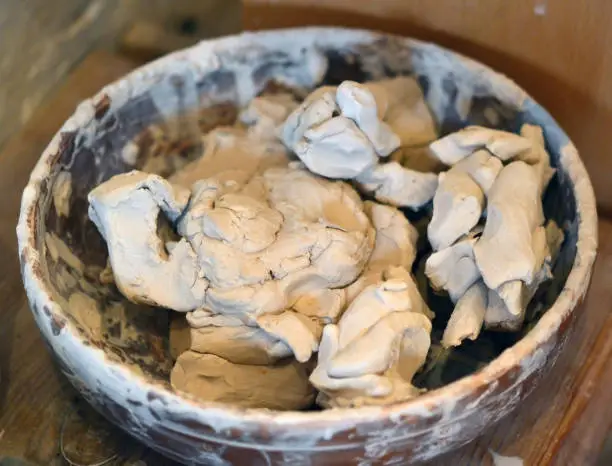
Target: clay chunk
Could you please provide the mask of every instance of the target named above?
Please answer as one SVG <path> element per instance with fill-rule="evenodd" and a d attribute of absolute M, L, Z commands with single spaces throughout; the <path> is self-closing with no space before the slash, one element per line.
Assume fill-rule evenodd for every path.
<path fill-rule="evenodd" d="M 451 166 L 477 151 L 477 150 L 486 149 L 502 161 L 507 161 L 527 152 L 531 150 L 532 146 L 531 141 L 519 135 L 500 130 L 487 128 L 479 126 L 468 126 L 468 127 L 443 137 L 434 142 L 430 146 L 431 150 L 435 153 L 442 162 Z"/>
<path fill-rule="evenodd" d="M 170 381 L 174 389 L 187 393 L 196 398 L 210 402 L 225 403 L 242 408 L 263 408 L 279 410 L 300 410 L 312 405 L 315 393 L 308 381 L 307 367 L 294 360 L 266 366 L 235 364 L 214 355 L 187 351 L 180 355 L 171 373 Z"/>
<path fill-rule="evenodd" d="M 377 201 L 394 206 L 410 208 L 417 211 L 431 201 L 438 185 L 438 176 L 433 173 L 424 173 L 404 167 L 396 162 L 388 162 L 374 167 L 361 173 L 357 179 L 361 190 L 374 196 Z"/>
<path fill-rule="evenodd" d="M 123 294 L 132 301 L 170 308 L 183 313 L 201 306 L 209 283 L 199 272 L 196 253 L 184 238 L 173 244 L 165 244 L 158 234 L 158 217 L 165 216 L 170 221 L 176 220 L 186 207 L 189 199 L 189 190 L 173 186 L 160 176 L 134 171 L 111 178 L 89 193 L 89 216 L 106 241 L 115 282 Z"/>
<path fill-rule="evenodd" d="M 538 226 L 543 224 L 542 202 L 540 195 L 540 184 L 536 171 L 524 162 L 516 161 L 504 167 L 489 194 L 487 208 L 487 217 L 482 236 L 474 247 L 476 261 L 488 288 L 495 289 L 508 281 L 521 280 L 527 284 L 531 283 L 537 271 L 537 262 L 533 247 L 533 232 Z"/>
<path fill-rule="evenodd" d="M 488 303 L 488 288 L 481 282 L 477 282 L 470 287 L 458 300 L 443 334 L 442 343 L 443 347 L 459 346 L 467 337 L 471 340 L 476 340 L 482 328 Z"/>
<path fill-rule="evenodd" d="M 440 179 L 433 201 L 433 215 L 428 227 L 428 237 L 433 249 L 437 251 L 452 245 L 461 237 L 468 234 L 479 222 L 485 204 L 484 193 L 478 185 L 468 174 L 453 169 L 439 175 Z"/>
<path fill-rule="evenodd" d="M 434 198 L 432 219 L 428 226 L 428 237 L 434 252 L 427 260 L 425 271 L 434 289 L 447 291 L 456 307 L 444 332 L 443 346 L 457 346 L 467 338 L 476 339 L 484 322 L 485 328 L 510 331 L 518 331 L 524 322 L 526 309 L 540 285 L 552 277 L 551 265 L 564 235 L 551 225 L 544 227 L 542 200 L 543 193 L 555 172 L 546 151 L 542 129 L 534 125 L 524 124 L 519 134 L 481 127 L 472 126 L 450 134 L 430 144 L 430 152 L 442 162 L 452 167 L 441 175 Z"/>
<path fill-rule="evenodd" d="M 173 319 L 170 331 L 170 343 L 173 359 L 177 359 L 184 352 L 189 350 L 202 354 L 213 354 L 236 364 L 263 365 L 273 364 L 282 359 L 292 356 L 293 352 L 287 345 L 264 330 L 257 327 L 250 327 L 237 322 L 226 319 L 223 325 L 211 325 L 199 327 L 193 327 L 183 315 Z"/>
<path fill-rule="evenodd" d="M 310 378 L 311 383 L 320 391 L 318 403 L 325 407 L 349 407 L 392 403 L 416 396 L 420 391 L 411 384 L 412 378 L 425 361 L 430 344 L 431 324 L 416 286 L 410 286 L 407 282 L 412 280 L 409 274 L 400 274 L 381 283 L 368 286 L 359 293 L 336 325 L 328 325 L 324 328 L 319 351 L 317 365 Z"/>
<path fill-rule="evenodd" d="M 416 171 L 388 158 L 401 147 L 419 147 L 434 140 L 437 134 L 436 125 L 424 99 L 421 89 L 414 78 L 403 77 L 362 84 L 346 80 L 336 87 L 329 86 L 317 89 L 288 117 L 283 126 L 282 140 L 313 173 L 332 178 L 355 179 L 363 191 L 370 193 L 379 201 L 392 205 L 419 209 L 432 199 L 437 183 L 435 174 Z"/>

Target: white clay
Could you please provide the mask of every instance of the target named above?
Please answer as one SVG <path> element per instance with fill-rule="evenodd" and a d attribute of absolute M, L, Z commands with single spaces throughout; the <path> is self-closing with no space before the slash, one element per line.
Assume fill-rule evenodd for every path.
<path fill-rule="evenodd" d="M 428 228 L 428 235 L 430 243 L 435 251 L 449 247 L 459 238 L 469 233 L 479 221 L 485 207 L 485 196 L 491 188 L 502 168 L 502 164 L 500 160 L 492 156 L 485 150 L 479 150 L 456 163 L 451 169 L 439 175 L 439 181 L 433 202 L 433 215 Z"/>
<path fill-rule="evenodd" d="M 261 283 L 269 276 L 269 270 L 257 255 L 249 254 L 262 251 L 274 242 L 283 220 L 282 214 L 271 208 L 263 201 L 242 195 L 230 188 L 220 185 L 215 179 L 199 182 L 190 203 L 190 208 L 178 224 L 178 232 L 190 242 L 198 254 L 200 267 L 203 273 L 215 287 L 231 288 L 239 286 Z"/>
<path fill-rule="evenodd" d="M 203 155 L 174 174 L 168 180 L 173 184 L 178 184 L 190 189 L 196 181 L 218 176 L 225 172 L 225 177 L 239 183 L 245 183 L 254 175 L 261 172 L 270 167 L 281 167 L 286 166 L 288 162 L 286 149 L 280 142 L 273 140 L 266 140 L 248 137 L 244 129 L 229 127 L 221 127 L 213 130 L 202 138 L 204 149 Z"/>
<path fill-rule="evenodd" d="M 267 365 L 275 363 L 281 359 L 291 356 L 293 352 L 287 345 L 260 328 L 237 325 L 191 327 L 183 315 L 177 319 L 173 319 L 170 334 L 170 346 L 175 359 L 185 351 L 189 350 L 202 354 L 213 354 L 236 364 Z"/>
<path fill-rule="evenodd" d="M 362 290 L 349 306 L 340 319 L 340 330 L 339 339 L 341 347 L 343 347 L 364 331 L 386 315 L 392 312 L 411 311 L 413 306 L 410 290 L 402 280 L 389 280 L 371 285 Z"/>
<path fill-rule="evenodd" d="M 318 364 L 310 377 L 312 384 L 321 391 L 318 400 L 319 404 L 328 407 L 347 407 L 368 404 L 387 404 L 404 400 L 417 395 L 419 391 L 411 383 L 411 379 L 424 362 L 429 349 L 431 325 L 428 318 L 422 314 L 410 312 L 391 312 L 377 321 L 370 327 L 365 329 L 351 340 L 341 344 L 342 318 L 339 325 L 326 325 L 320 347 Z"/>
<path fill-rule="evenodd" d="M 298 164 L 288 168 L 270 169 L 251 177 L 245 176 L 246 184 L 239 184 L 240 177 L 212 178 L 194 184 L 192 197 L 184 188 L 175 187 L 158 177 L 137 172 L 116 177 L 91 193 L 91 216 L 109 243 L 110 256 L 117 282 L 122 292 L 133 299 L 182 311 L 204 308 L 189 314 L 189 342 L 183 344 L 183 349 L 215 355 L 236 364 L 266 364 L 291 354 L 301 361 L 307 361 L 318 347 L 322 325 L 336 321 L 345 304 L 345 288 L 361 274 L 370 256 L 374 243 L 374 231 L 356 192 L 346 184 L 317 178 Z M 163 255 L 164 244 L 156 232 L 160 206 L 170 222 L 176 222 L 181 239 L 167 243 L 168 260 Z M 134 257 L 119 256 L 117 251 L 124 254 L 124 244 L 128 245 Z M 183 251 L 189 251 L 188 262 L 178 255 Z M 191 288 L 195 284 L 199 294 L 195 296 Z M 173 261 L 177 256 L 182 259 L 177 265 Z"/>
<path fill-rule="evenodd" d="M 409 222 L 403 213 L 396 208 L 369 201 L 365 201 L 364 208 L 376 231 L 376 239 L 374 248 L 368 262 L 368 269 L 393 266 L 399 266 L 410 269 L 416 256 L 416 244 L 418 237 L 417 231 Z"/>
<path fill-rule="evenodd" d="M 235 327 L 243 325 L 242 321 L 235 317 L 222 314 L 214 314 L 207 310 L 202 308 L 189 312 L 185 315 L 185 319 L 191 328 L 197 329 L 210 326 L 219 327 L 223 327 L 228 326 Z"/>
<path fill-rule="evenodd" d="M 299 287 L 298 297 L 293 300 L 292 309 L 303 316 L 314 318 L 322 324 L 335 323 L 345 307 L 347 296 L 346 289 L 342 288 L 338 289 L 318 288 L 313 287 L 310 289 L 303 287 Z"/>
<path fill-rule="evenodd" d="M 377 155 L 371 143 L 354 121 L 340 115 L 309 129 L 304 133 L 304 139 L 297 144 L 294 148 L 296 154 L 312 172 L 331 178 L 352 179 L 364 171 L 374 166 L 377 162 Z"/>
<path fill-rule="evenodd" d="M 509 132 L 477 126 L 470 126 L 463 129 L 443 137 L 437 140 L 430 145 L 431 149 L 441 161 L 447 165 L 453 165 L 478 150 L 482 149 L 486 149 L 502 161 L 507 161 L 527 152 L 533 147 L 531 141 L 523 137 Z"/>
<path fill-rule="evenodd" d="M 439 183 L 433 201 L 433 215 L 427 229 L 429 241 L 435 251 L 451 246 L 457 239 L 469 233 L 474 226 L 478 223 L 483 211 L 485 200 L 483 191 L 468 173 L 453 168 L 447 172 L 439 174 Z"/>
<path fill-rule="evenodd" d="M 485 228 L 481 237 L 449 247 L 457 237 L 464 235 L 468 225 L 477 223 L 475 214 L 470 217 L 458 209 L 461 201 L 465 202 L 467 190 L 455 189 L 455 196 L 446 193 L 445 203 L 440 194 L 445 191 L 445 182 L 441 181 L 435 197 L 433 217 L 427 229 L 434 250 L 443 248 L 428 259 L 426 273 L 434 288 L 448 291 L 458 311 L 465 308 L 458 305 L 476 297 L 475 291 L 466 297 L 467 289 L 482 276 L 487 288 L 485 324 L 488 328 L 515 330 L 522 325 L 526 307 L 542 282 L 551 278 L 550 251 L 553 241 L 560 242 L 554 228 L 544 229 L 541 197 L 554 173 L 544 145 L 544 137 L 540 127 L 524 124 L 519 135 L 481 127 L 469 127 L 441 138 L 430 145 L 430 149 L 441 162 L 452 165 L 451 169 L 441 176 L 443 180 L 453 173 L 462 173 L 469 176 L 487 196 Z M 457 318 L 452 319 L 446 330 L 448 345 L 460 344 L 464 336 L 457 337 L 459 324 L 481 328 L 476 323 L 478 319 Z M 551 237 L 551 245 L 547 244 L 547 230 Z M 482 291 L 476 301 L 482 304 Z M 510 163 L 502 168 L 502 161 Z"/>
<path fill-rule="evenodd" d="M 388 267 L 383 273 L 382 280 L 386 281 L 397 280 L 402 282 L 402 286 L 406 287 L 410 296 L 411 304 L 411 312 L 421 313 L 431 320 L 435 317 L 435 313 L 430 309 L 420 293 L 413 275 L 404 267 Z"/>
<path fill-rule="evenodd" d="M 280 134 L 280 126 L 291 112 L 297 108 L 298 104 L 291 94 L 284 93 L 268 95 L 256 97 L 250 101 L 246 108 L 242 110 L 239 116 L 239 120 L 244 124 L 248 126 L 248 136 L 254 139 L 265 140 L 276 140 Z"/>
<path fill-rule="evenodd" d="M 550 163 L 550 159 L 545 149 L 543 133 L 541 127 L 525 123 L 521 128 L 520 135 L 498 130 L 475 126 L 468 127 L 439 139 L 430 145 L 431 150 L 439 160 L 448 165 L 456 166 L 474 153 L 490 153 L 501 161 L 507 162 L 513 160 L 519 160 L 533 166 L 537 170 L 541 183 L 541 192 L 542 194 L 555 172 Z M 500 163 L 497 169 L 489 162 L 491 168 L 498 172 L 501 167 Z M 489 188 L 479 182 L 486 193 Z M 491 183 L 487 181 L 486 185 L 490 187 Z"/>
<path fill-rule="evenodd" d="M 159 176 L 136 172 L 115 176 L 89 193 L 89 216 L 106 241 L 116 284 L 123 294 L 131 300 L 166 307 L 183 312 L 198 308 L 203 302 L 209 282 L 200 274 L 195 253 L 190 244 L 182 238 L 169 253 L 165 253 L 165 246 L 157 233 L 157 217 L 163 214 L 171 221 L 176 220 L 187 204 L 189 197 L 188 190 L 172 186 Z"/>
<path fill-rule="evenodd" d="M 450 171 L 456 171 L 468 174 L 479 186 L 486 196 L 503 167 L 502 162 L 497 158 L 493 156 L 486 150 L 478 150 L 455 164 Z"/>
<path fill-rule="evenodd" d="M 296 361 L 282 362 L 267 366 L 234 364 L 217 356 L 210 354 L 202 354 L 191 351 L 187 351 L 180 355 L 171 373 L 170 379 L 173 387 L 177 390 L 189 393 L 193 396 L 209 401 L 225 403 L 244 408 L 263 408 L 285 410 L 300 410 L 310 405 L 314 398 L 314 391 L 308 380 L 307 368 Z"/>
<path fill-rule="evenodd" d="M 399 137 L 379 118 L 379 110 L 373 93 L 364 85 L 351 81 L 345 81 L 338 86 L 336 93 L 336 101 L 342 115 L 352 120 L 368 139 L 372 145 L 375 152 L 380 156 L 387 156 L 397 149 L 400 145 Z M 381 112 L 386 112 L 386 110 L 381 109 Z"/>
<path fill-rule="evenodd" d="M 277 338 L 282 341 L 291 348 L 293 354 L 298 362 L 306 362 L 311 358 L 312 354 L 318 350 L 318 346 L 322 330 L 322 325 L 315 320 L 293 311 L 286 311 L 279 314 L 273 315 L 271 314 L 259 316 L 257 320 L 258 325 L 269 334 Z"/>
<path fill-rule="evenodd" d="M 195 248 L 203 274 L 210 282 L 203 305 L 209 312 L 233 318 L 248 327 L 259 327 L 276 340 L 284 342 L 299 361 L 307 361 L 317 349 L 323 325 L 336 321 L 347 301 L 344 289 L 360 275 L 371 253 L 375 234 L 358 196 L 347 184 L 321 179 L 304 170 L 300 163 L 289 168 L 268 170 L 250 180 L 249 185 L 241 186 L 237 183 L 221 185 L 213 179 L 197 183 L 188 211 L 179 221 L 178 230 Z M 242 192 L 257 182 L 264 188 L 253 191 L 249 197 Z"/>
<path fill-rule="evenodd" d="M 376 239 L 373 250 L 362 274 L 356 281 L 348 286 L 346 290 L 346 296 L 348 303 L 353 302 L 359 293 L 367 286 L 377 284 L 389 278 L 397 277 L 402 279 L 408 284 L 414 284 L 409 272 L 414 261 L 416 254 L 416 244 L 418 237 L 417 231 L 397 208 L 376 203 L 367 200 L 364 204 L 364 208 L 376 232 Z M 406 275 L 401 275 L 403 270 Z"/>
<path fill-rule="evenodd" d="M 363 333 L 343 345 L 341 338 L 339 342 L 342 350 L 329 361 L 327 372 L 331 378 L 341 378 L 356 377 L 371 373 L 382 373 L 390 367 L 389 357 L 393 352 L 393 347 L 397 343 L 398 334 L 403 336 L 404 330 L 423 327 L 428 330 L 427 319 L 421 314 L 402 312 L 392 312 L 375 323 Z"/>
<path fill-rule="evenodd" d="M 502 284 L 496 291 L 504 303 L 509 313 L 515 316 L 519 316 L 524 313 L 525 307 L 533 294 L 542 281 L 547 277 L 548 273 L 547 264 L 550 260 L 550 253 L 547 242 L 545 227 L 538 227 L 533 231 L 532 238 L 532 249 L 536 258 L 534 266 L 536 271 L 534 280 L 531 284 L 527 285 L 521 280 L 512 280 Z"/>
<path fill-rule="evenodd" d="M 437 183 L 437 177 L 432 173 L 424 173 L 404 167 L 395 161 L 380 163 L 378 158 L 388 156 L 402 145 L 416 147 L 432 141 L 436 135 L 436 128 L 419 86 L 413 78 L 396 78 L 377 82 L 361 84 L 350 81 L 343 82 L 336 88 L 323 88 L 315 90 L 289 117 L 283 127 L 283 141 L 305 164 L 313 172 L 330 178 L 356 179 L 363 190 L 374 195 L 377 200 L 393 205 L 418 209 L 432 199 Z"/>
<path fill-rule="evenodd" d="M 371 256 L 361 277 L 346 289 L 350 304 L 337 325 L 325 325 L 319 349 L 317 366 L 311 377 L 311 381 L 320 391 L 317 401 L 323 407 L 356 406 L 374 404 L 384 404 L 402 400 L 418 395 L 419 391 L 410 382 L 414 374 L 423 364 L 430 345 L 431 318 L 432 314 L 421 296 L 409 271 L 415 258 L 417 235 L 416 230 L 398 209 L 367 201 L 364 208 L 376 230 L 376 241 Z"/>
<path fill-rule="evenodd" d="M 414 77 L 404 76 L 364 83 L 375 97 L 380 111 L 380 117 L 400 139 L 401 147 L 413 147 L 425 145 L 435 140 L 438 135 L 435 121 L 427 104 L 420 86 Z"/>
<path fill-rule="evenodd" d="M 503 284 L 497 289 L 497 293 L 504 303 L 506 308 L 510 314 L 517 316 L 521 315 L 524 310 L 523 305 L 525 289 L 526 285 L 520 280 L 513 280 Z"/>
<path fill-rule="evenodd" d="M 536 125 L 524 124 L 521 128 L 521 135 L 531 142 L 531 149 L 523 154 L 522 160 L 533 165 L 538 173 L 540 180 L 540 193 L 542 195 L 555 173 L 555 169 L 550 166 L 550 158 L 545 148 L 545 143 L 542 128 Z"/>
<path fill-rule="evenodd" d="M 396 78 L 377 82 L 361 84 L 350 81 L 343 82 L 336 88 L 321 88 L 314 91 L 289 117 L 284 125 L 282 139 L 287 146 L 292 149 L 311 171 L 327 177 L 350 179 L 362 177 L 369 179 L 378 162 L 377 157 L 387 157 L 402 145 L 411 147 L 426 144 L 436 137 L 436 128 L 419 86 L 413 78 Z M 407 181 L 403 190 L 412 188 Z"/>
<path fill-rule="evenodd" d="M 278 313 L 290 308 L 302 289 L 308 292 L 313 289 L 311 282 L 319 288 L 336 288 L 346 286 L 360 274 L 371 251 L 374 234 L 358 197 L 347 185 L 319 179 L 298 167 L 284 169 L 274 169 L 264 172 L 260 180 L 266 187 L 266 198 L 258 199 L 241 195 L 240 186 L 223 187 L 211 180 L 199 183 L 188 211 L 179 222 L 178 232 L 187 238 L 197 252 L 202 270 L 211 283 L 204 306 L 215 312 L 233 315 Z"/>
<path fill-rule="evenodd" d="M 357 178 L 360 188 L 367 193 L 371 194 L 380 202 L 400 207 L 406 207 L 417 210 L 429 202 L 434 196 L 438 183 L 438 176 L 433 173 L 425 173 L 405 168 L 396 161 L 377 165 L 372 169 L 364 172 Z"/>
<path fill-rule="evenodd" d="M 452 301 L 456 303 L 460 298 L 481 276 L 475 261 L 474 252 L 475 238 L 466 238 L 450 246 L 432 254 L 426 261 L 425 273 L 430 282 L 434 290 L 443 290 L 447 291 Z"/>
<path fill-rule="evenodd" d="M 339 114 L 340 110 L 336 102 L 336 88 L 330 89 L 318 89 L 308 96 L 302 104 L 289 116 L 284 124 L 282 132 L 282 139 L 286 146 L 293 150 L 303 163 L 314 173 L 332 178 L 352 178 L 377 162 L 377 155 L 371 143 L 354 121 Z M 340 116 L 333 116 L 336 112 Z"/>
<path fill-rule="evenodd" d="M 393 392 L 393 384 L 391 380 L 383 376 L 370 374 L 359 377 L 344 379 L 333 379 L 327 375 L 326 368 L 331 359 L 337 354 L 339 349 L 337 325 L 327 325 L 323 331 L 319 350 L 317 366 L 310 376 L 310 382 L 317 388 L 325 387 L 326 391 L 321 391 L 317 398 L 317 404 L 326 407 L 349 406 L 363 398 L 375 396 L 385 397 Z"/>
<path fill-rule="evenodd" d="M 489 329 L 509 331 L 518 331 L 523 324 L 527 306 L 535 294 L 539 286 L 546 281 L 552 278 L 549 268 L 545 265 L 536 275 L 534 281 L 531 285 L 526 285 L 519 280 L 506 283 L 496 290 L 489 290 L 489 300 L 487 310 L 485 314 L 485 327 Z"/>
<path fill-rule="evenodd" d="M 385 157 L 399 147 L 400 140 L 379 117 L 377 103 L 374 96 L 364 85 L 350 81 L 345 81 L 337 88 L 323 88 L 315 90 L 289 117 L 284 125 L 282 137 L 284 143 L 293 150 L 312 172 L 328 177 L 349 179 L 354 178 L 367 169 L 376 165 L 378 156 Z"/>
<path fill-rule="evenodd" d="M 496 290 L 489 290 L 489 301 L 485 317 L 485 326 L 488 328 L 512 331 L 519 329 L 523 322 L 526 308 L 541 284 L 548 280 L 552 279 L 552 268 L 557 258 L 560 246 L 564 238 L 563 231 L 559 229 L 554 221 L 549 221 L 546 227 L 538 227 L 534 234 L 533 248 L 536 258 L 538 269 L 531 284 L 525 284 L 519 280 L 511 281 L 503 284 Z"/>
<path fill-rule="evenodd" d="M 477 264 L 485 282 L 489 288 L 496 289 L 504 283 L 514 280 L 522 280 L 526 285 L 531 283 L 537 270 L 537 260 L 533 248 L 533 231 L 544 222 L 540 194 L 540 184 L 536 170 L 522 161 L 517 161 L 509 164 L 501 171 L 489 194 L 487 209 L 487 217 L 483 233 L 474 248 Z"/>
<path fill-rule="evenodd" d="M 281 134 L 281 139 L 287 147 L 292 148 L 303 138 L 304 134 L 309 128 L 317 126 L 330 119 L 337 110 L 337 106 L 335 100 L 335 92 L 336 88 L 332 86 L 324 86 L 316 89 L 306 97 L 302 103 L 288 116 L 282 127 Z"/>
<path fill-rule="evenodd" d="M 391 264 L 394 260 L 387 255 L 387 251 L 399 250 L 394 241 L 390 242 L 386 239 L 377 244 L 380 248 L 376 258 L 364 274 L 365 282 L 372 281 L 376 283 L 363 287 L 364 283 L 354 285 L 356 296 L 342 316 L 338 324 L 326 326 L 319 350 L 318 364 L 311 376 L 311 381 L 321 392 L 317 401 L 324 406 L 358 406 L 364 404 L 384 404 L 405 399 L 416 395 L 418 391 L 410 382 L 414 374 L 424 362 L 430 344 L 429 335 L 431 331 L 430 312 L 419 293 L 412 277 L 405 267 L 389 267 L 383 270 L 384 264 Z M 388 222 L 382 220 L 390 213 L 383 210 L 377 215 L 380 227 Z M 412 261 L 414 257 L 398 255 L 394 262 Z M 398 228 L 389 231 L 402 231 Z"/>
<path fill-rule="evenodd" d="M 166 180 L 140 171 L 117 176 L 90 192 L 90 217 L 108 244 L 109 260 L 117 286 L 129 299 L 187 313 L 171 320 L 170 351 L 175 364 L 171 374 L 171 386 L 199 398 L 244 407 L 299 410 L 310 406 L 318 389 L 317 403 L 327 408 L 390 404 L 416 396 L 421 392 L 411 380 L 427 359 L 433 317 L 410 272 L 416 256 L 417 231 L 397 207 L 421 208 L 433 199 L 433 216 L 427 232 L 434 251 L 425 264 L 425 272 L 435 290 L 445 290 L 456 305 L 441 340 L 444 347 L 458 346 L 466 339 L 476 340 L 482 327 L 516 331 L 523 323 L 526 308 L 542 282 L 548 280 L 564 235 L 552 221 L 544 228 L 541 197 L 553 174 L 540 127 L 524 124 L 519 135 L 472 126 L 437 140 L 437 127 L 416 79 L 403 77 L 362 84 L 350 81 L 316 89 L 299 105 L 290 93 L 256 97 L 240 112 L 237 126 L 215 129 L 202 138 L 204 154 Z M 58 214 L 66 215 L 70 193 L 58 188 L 55 201 Z M 384 204 L 362 200 L 350 185 L 317 176 L 353 180 L 359 189 Z M 290 162 L 292 151 L 301 162 Z M 451 169 L 438 175 L 444 164 Z M 478 224 L 484 214 L 484 231 Z"/>
<path fill-rule="evenodd" d="M 444 347 L 458 346 L 467 338 L 474 341 L 478 336 L 483 325 L 485 313 L 487 308 L 488 294 L 488 290 L 485 284 L 481 281 L 477 281 L 459 298 L 448 322 L 443 334 L 442 343 Z"/>
<path fill-rule="evenodd" d="M 496 290 L 489 289 L 488 292 L 487 307 L 484 320 L 485 328 L 504 331 L 515 331 L 519 330 L 523 323 L 524 316 L 512 314 L 508 309 L 502 298 L 499 295 Z"/>

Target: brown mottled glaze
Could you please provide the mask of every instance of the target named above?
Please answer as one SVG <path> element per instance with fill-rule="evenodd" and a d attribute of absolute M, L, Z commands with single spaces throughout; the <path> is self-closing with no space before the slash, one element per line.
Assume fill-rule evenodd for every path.
<path fill-rule="evenodd" d="M 189 464 L 222 465 L 402 465 L 432 458 L 473 439 L 520 404 L 556 360 L 572 328 L 572 321 L 586 292 L 597 249 L 597 222 L 593 190 L 575 148 L 550 116 L 514 83 L 480 64 L 430 44 L 366 31 L 322 28 L 309 28 L 235 36 L 206 42 L 151 63 L 106 88 L 79 107 L 54 138 L 39 161 L 24 192 L 17 230 L 23 279 L 35 320 L 64 372 L 85 398 L 111 421 L 163 454 Z M 103 284 L 98 276 L 106 262 L 106 246 L 87 217 L 87 192 L 116 173 L 149 166 L 156 157 L 157 171 L 166 175 L 201 153 L 199 133 L 234 121 L 237 104 L 267 89 L 379 78 L 403 74 L 416 74 L 444 133 L 472 123 L 514 130 L 526 121 L 543 127 L 552 163 L 559 169 L 545 197 L 545 214 L 563 226 L 567 236 L 549 289 L 552 299 L 538 298 L 545 312 L 523 337 L 478 371 L 408 402 L 382 407 L 304 412 L 277 412 L 201 403 L 184 394 L 176 393 L 169 387 L 168 312 L 128 303 L 113 286 Z M 59 216 L 53 206 L 53 191 L 59 171 L 70 172 L 70 216 Z M 85 319 L 82 310 L 67 305 L 73 293 L 82 293 L 95 304 Z M 73 255 L 51 254 L 48 235 L 65 243 Z M 322 77 L 313 71 L 313 59 L 328 63 Z M 136 147 L 135 159 L 121 156 L 128 143 Z"/>

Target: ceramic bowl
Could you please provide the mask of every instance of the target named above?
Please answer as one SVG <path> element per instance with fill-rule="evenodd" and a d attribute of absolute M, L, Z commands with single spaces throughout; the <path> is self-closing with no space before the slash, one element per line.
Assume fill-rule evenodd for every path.
<path fill-rule="evenodd" d="M 306 28 L 246 34 L 203 42 L 142 67 L 81 104 L 45 150 L 24 191 L 17 233 L 23 280 L 35 319 L 65 375 L 89 402 L 115 424 L 164 455 L 189 464 L 222 465 L 390 465 L 430 459 L 470 441 L 515 408 L 540 380 L 557 358 L 568 337 L 573 318 L 587 290 L 597 247 L 597 220 L 593 189 L 576 149 L 551 116 L 511 80 L 474 61 L 434 45 L 410 39 L 366 31 L 331 28 Z M 474 357 L 488 364 L 460 369 L 420 398 L 388 406 L 301 412 L 277 412 L 260 409 L 243 410 L 216 404 L 204 403 L 174 392 L 169 385 L 168 312 L 128 303 L 115 289 L 99 278 L 107 256 L 104 243 L 87 216 L 87 192 L 110 176 L 136 168 L 152 169 L 167 175 L 199 153 L 200 132 L 234 121 L 237 107 L 257 94 L 292 85 L 313 87 L 322 83 L 335 84 L 347 79 L 359 81 L 406 74 L 417 75 L 443 134 L 471 123 L 516 131 L 524 121 L 542 126 L 556 174 L 545 196 L 545 215 L 564 227 L 566 238 L 554 271 L 555 279 L 534 300 L 527 329 L 516 336 L 483 335 L 489 346 L 467 346 Z"/>

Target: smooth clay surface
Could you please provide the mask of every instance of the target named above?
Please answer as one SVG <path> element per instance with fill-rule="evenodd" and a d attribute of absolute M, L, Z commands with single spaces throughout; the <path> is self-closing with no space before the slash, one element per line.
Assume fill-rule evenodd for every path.
<path fill-rule="evenodd" d="M 563 349 L 573 312 L 586 294 L 597 246 L 595 201 L 588 176 L 573 145 L 551 117 L 515 84 L 482 65 L 430 44 L 363 31 L 314 28 L 241 35 L 207 42 L 152 63 L 112 85 L 79 106 L 46 149 L 24 192 L 18 228 L 19 250 L 25 287 L 37 322 L 64 373 L 87 400 L 123 429 L 166 455 L 189 464 L 223 465 L 236 464 L 374 464 L 389 465 L 428 460 L 471 440 L 519 405 Z M 384 407 L 339 408 L 317 412 L 284 412 L 236 408 L 203 402 L 173 391 L 168 382 L 172 364 L 167 346 L 169 325 L 163 312 L 127 301 L 108 280 L 106 246 L 87 214 L 87 194 L 106 179 L 162 160 L 163 177 L 195 160 L 203 142 L 193 134 L 235 122 L 237 111 L 264 89 L 291 85 L 311 90 L 320 84 L 335 87 L 345 80 L 363 82 L 408 75 L 417 78 L 442 137 L 466 126 L 486 126 L 517 133 L 524 123 L 539 125 L 555 171 L 544 196 L 544 217 L 562 228 L 565 236 L 552 271 L 549 295 L 536 295 L 531 302 L 540 311 L 520 340 L 481 361 L 482 369 L 414 399 Z M 176 125 L 173 119 L 178 113 L 192 114 L 195 107 L 202 108 L 186 125 Z M 55 183 L 62 191 L 54 208 Z M 478 147 L 490 145 L 490 140 L 483 136 Z M 172 155 L 158 157 L 160 146 Z"/>

